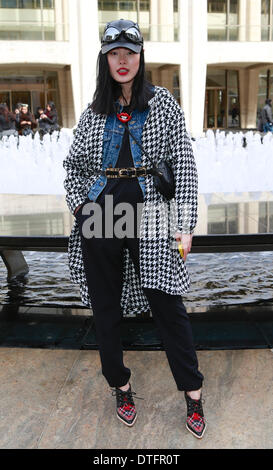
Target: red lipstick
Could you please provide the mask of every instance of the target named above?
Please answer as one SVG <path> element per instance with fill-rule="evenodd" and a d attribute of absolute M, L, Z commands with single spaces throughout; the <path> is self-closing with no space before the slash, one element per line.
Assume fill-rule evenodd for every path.
<path fill-rule="evenodd" d="M 121 67 L 123 68 L 118 69 L 117 72 L 121 75 L 125 75 L 130 71 L 128 69 Z"/>

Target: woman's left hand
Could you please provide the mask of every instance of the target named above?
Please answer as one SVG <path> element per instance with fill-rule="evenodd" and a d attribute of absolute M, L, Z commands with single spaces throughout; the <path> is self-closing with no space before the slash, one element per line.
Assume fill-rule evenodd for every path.
<path fill-rule="evenodd" d="M 184 261 L 186 261 L 187 255 L 191 250 L 193 233 L 191 234 L 185 234 L 178 232 L 175 235 L 176 240 L 179 244 L 181 241 L 184 252 Z"/>

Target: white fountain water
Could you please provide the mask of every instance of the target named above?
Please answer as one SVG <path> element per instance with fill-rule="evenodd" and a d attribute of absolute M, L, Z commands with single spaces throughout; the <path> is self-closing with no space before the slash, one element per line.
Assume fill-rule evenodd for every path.
<path fill-rule="evenodd" d="M 192 141 L 199 177 L 199 193 L 203 194 L 216 192 L 273 191 L 273 134 L 269 133 L 263 137 L 263 143 L 259 133 L 250 131 L 243 134 L 242 132 L 225 134 L 225 132 L 208 130 L 204 136 Z M 4 137 L 0 142 L 0 194 L 50 194 L 61 195 L 65 194 L 63 183 L 65 176 L 65 171 L 63 167 L 63 161 L 67 154 L 74 138 L 73 129 L 63 129 L 59 133 L 55 131 L 52 135 L 46 134 L 42 142 L 37 132 L 34 138 L 30 136 L 20 136 L 18 141 L 14 136 Z M 243 148 L 243 137 L 247 145 Z"/>

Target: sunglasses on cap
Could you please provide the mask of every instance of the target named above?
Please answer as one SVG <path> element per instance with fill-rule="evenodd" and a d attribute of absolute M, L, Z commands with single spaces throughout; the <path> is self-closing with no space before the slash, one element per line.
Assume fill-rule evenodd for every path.
<path fill-rule="evenodd" d="M 102 43 L 106 43 L 108 44 L 117 41 L 122 35 L 127 39 L 132 42 L 136 44 L 143 44 L 143 38 L 139 30 L 135 26 L 131 26 L 126 29 L 119 30 L 115 27 L 114 26 L 110 26 L 105 29 L 102 39 Z"/>

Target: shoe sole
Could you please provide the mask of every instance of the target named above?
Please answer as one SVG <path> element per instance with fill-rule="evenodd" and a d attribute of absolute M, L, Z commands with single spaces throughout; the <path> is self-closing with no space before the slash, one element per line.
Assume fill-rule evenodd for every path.
<path fill-rule="evenodd" d="M 205 427 L 201 436 L 199 436 L 192 431 L 188 426 L 186 422 L 186 428 L 190 433 L 194 435 L 194 437 L 199 438 L 197 439 L 202 439 L 205 433 L 207 426 L 207 424 Z"/>
<path fill-rule="evenodd" d="M 121 422 L 129 427 L 132 427 L 134 425 L 137 418 L 137 414 L 136 414 L 133 422 L 132 423 L 128 423 L 125 421 L 117 414 L 117 417 Z"/>

